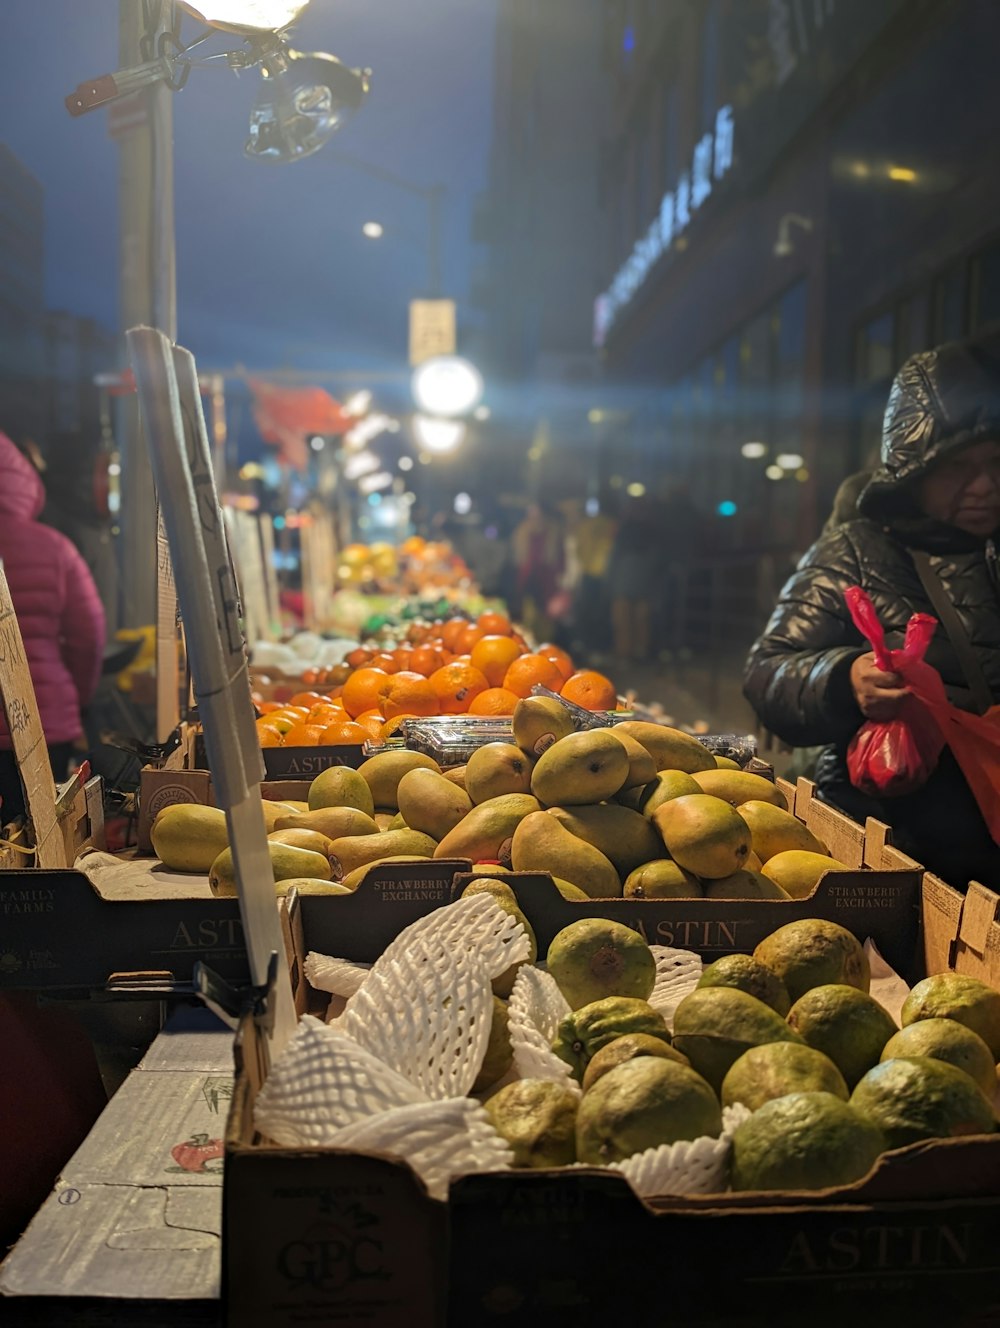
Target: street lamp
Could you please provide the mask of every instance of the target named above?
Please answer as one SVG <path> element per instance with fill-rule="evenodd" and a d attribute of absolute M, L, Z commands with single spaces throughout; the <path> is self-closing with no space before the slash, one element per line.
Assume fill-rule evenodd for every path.
<path fill-rule="evenodd" d="M 417 414 L 413 420 L 414 431 L 419 445 L 427 453 L 442 455 L 455 451 L 463 442 L 467 427 L 461 420 L 436 418 Z"/>
<path fill-rule="evenodd" d="M 483 391 L 482 374 L 468 361 L 458 356 L 440 356 L 425 361 L 417 367 L 411 380 L 414 399 L 419 409 L 429 415 L 451 419 L 468 414 L 480 401 Z"/>
<path fill-rule="evenodd" d="M 317 151 L 363 102 L 369 90 L 370 70 L 350 69 L 333 56 L 322 52 L 305 53 L 292 49 L 286 38 L 287 27 L 302 13 L 308 0 L 213 0 L 200 6 L 182 0 L 182 8 L 209 26 L 186 45 L 180 40 L 181 20 L 174 17 L 173 0 L 163 0 L 140 42 L 146 61 L 82 83 L 65 101 L 71 115 L 77 116 L 147 88 L 163 86 L 174 92 L 182 89 L 193 67 L 222 62 L 235 72 L 259 67 L 262 81 L 250 118 L 250 131 L 245 150 L 254 159 L 285 162 L 302 159 Z M 192 54 L 212 37 L 214 30 L 242 36 L 242 48 L 207 54 Z"/>
<path fill-rule="evenodd" d="M 369 221 L 364 224 L 362 228 L 363 235 L 368 238 L 373 240 L 382 238 L 384 234 L 384 228 L 380 223 L 373 221 Z"/>

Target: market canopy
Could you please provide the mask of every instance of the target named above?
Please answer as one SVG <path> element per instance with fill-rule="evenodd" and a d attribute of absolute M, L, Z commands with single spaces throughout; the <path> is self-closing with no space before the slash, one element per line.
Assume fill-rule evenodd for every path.
<path fill-rule="evenodd" d="M 263 441 L 279 448 L 279 460 L 297 470 L 304 471 L 308 464 L 310 438 L 317 435 L 339 435 L 345 433 L 356 421 L 326 390 L 316 387 L 286 387 L 251 378 L 248 382 L 254 397 L 254 418 Z"/>

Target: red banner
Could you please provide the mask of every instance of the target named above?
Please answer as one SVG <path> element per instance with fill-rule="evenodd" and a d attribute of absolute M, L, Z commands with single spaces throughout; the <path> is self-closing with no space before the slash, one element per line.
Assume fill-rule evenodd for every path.
<path fill-rule="evenodd" d="M 310 438 L 317 435 L 340 435 L 346 432 L 355 421 L 331 395 L 322 388 L 310 387 L 297 388 L 275 385 L 255 379 L 248 379 L 254 398 L 254 415 L 256 424 L 265 443 L 278 447 L 280 460 L 295 469 L 304 471 L 308 464 Z"/>

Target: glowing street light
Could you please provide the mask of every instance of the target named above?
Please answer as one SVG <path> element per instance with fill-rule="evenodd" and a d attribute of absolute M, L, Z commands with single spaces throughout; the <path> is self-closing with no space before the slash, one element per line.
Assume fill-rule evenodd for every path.
<path fill-rule="evenodd" d="M 280 30 L 295 22 L 307 6 L 309 0 L 201 0 L 196 4 L 188 0 L 181 0 L 183 5 L 191 14 L 212 26 L 267 31 Z"/>
<path fill-rule="evenodd" d="M 384 228 L 382 224 L 376 221 L 369 221 L 363 224 L 362 231 L 365 237 L 374 240 L 382 238 L 384 234 Z"/>
<path fill-rule="evenodd" d="M 797 454 L 784 453 L 777 456 L 776 463 L 782 470 L 795 471 L 803 468 L 804 464 L 803 458 Z"/>
<path fill-rule="evenodd" d="M 758 441 L 750 441 L 741 446 L 741 455 L 747 459 L 754 460 L 763 458 L 766 454 L 768 449 L 765 443 Z"/>
<path fill-rule="evenodd" d="M 478 370 L 468 361 L 456 356 L 440 356 L 425 361 L 415 370 L 412 381 L 413 396 L 418 408 L 426 415 L 449 418 L 461 417 L 473 410 L 480 400 L 483 392 L 483 379 Z"/>
<path fill-rule="evenodd" d="M 455 451 L 461 444 L 465 436 L 467 426 L 460 420 L 436 418 L 424 415 L 415 415 L 413 423 L 418 443 L 426 452 L 440 455 Z"/>

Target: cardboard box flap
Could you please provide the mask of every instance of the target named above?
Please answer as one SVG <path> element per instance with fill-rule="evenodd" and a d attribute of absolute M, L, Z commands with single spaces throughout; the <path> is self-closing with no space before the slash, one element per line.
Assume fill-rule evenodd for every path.
<path fill-rule="evenodd" d="M 21 780 L 34 850 L 33 865 L 44 868 L 64 868 L 69 865 L 64 842 L 57 820 L 54 782 L 22 637 L 5 575 L 0 564 L 0 696 Z M 0 827 L 4 821 L 0 809 Z"/>
<path fill-rule="evenodd" d="M 987 950 L 990 932 L 997 920 L 1000 898 L 992 891 L 976 882 L 970 882 L 959 924 L 959 936 L 963 944 L 980 956 L 984 956 Z"/>
<path fill-rule="evenodd" d="M 805 778 L 799 778 L 796 787 L 794 813 L 826 845 L 833 857 L 849 867 L 860 868 L 864 865 L 865 832 L 863 827 L 833 806 L 818 799 L 815 794 L 816 785 Z"/>

